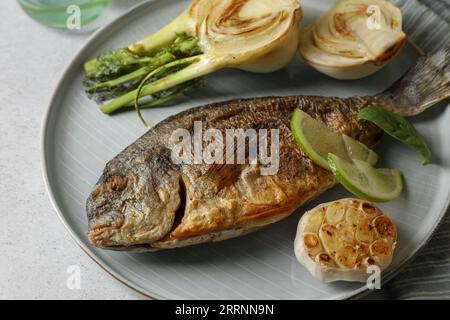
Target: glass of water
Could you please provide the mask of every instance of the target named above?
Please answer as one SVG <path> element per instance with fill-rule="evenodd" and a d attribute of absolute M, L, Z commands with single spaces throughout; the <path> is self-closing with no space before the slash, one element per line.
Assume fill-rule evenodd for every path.
<path fill-rule="evenodd" d="M 57 28 L 75 29 L 79 29 L 95 21 L 104 11 L 109 4 L 111 0 L 18 0 L 19 3 L 24 11 L 35 20 L 44 25 Z"/>

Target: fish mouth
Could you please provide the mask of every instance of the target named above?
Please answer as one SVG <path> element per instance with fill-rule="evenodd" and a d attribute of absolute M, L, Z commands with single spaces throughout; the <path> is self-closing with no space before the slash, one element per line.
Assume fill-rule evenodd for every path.
<path fill-rule="evenodd" d="M 103 248 L 120 244 L 120 229 L 124 224 L 125 218 L 119 205 L 130 187 L 130 182 L 128 177 L 123 173 L 114 168 L 116 170 L 105 170 L 97 183 L 91 192 L 86 203 L 86 209 L 88 221 L 88 230 L 87 235 L 90 242 L 97 247 Z"/>
<path fill-rule="evenodd" d="M 114 238 L 117 238 L 118 232 L 124 223 L 125 218 L 121 211 L 116 209 L 112 205 L 113 201 L 126 189 L 128 181 L 124 176 L 114 175 L 106 178 L 102 177 L 93 189 L 86 203 L 86 209 L 88 220 L 88 238 L 91 243 L 98 247 L 106 247 L 114 244 Z"/>
<path fill-rule="evenodd" d="M 100 213 L 94 211 L 91 213 L 88 209 L 88 214 L 93 218 L 89 218 L 88 238 L 91 243 L 96 246 L 101 248 L 113 246 L 118 239 L 114 240 L 114 236 L 117 235 L 124 222 L 124 218 L 122 213 L 117 210 L 107 211 Z M 89 200 L 88 202 L 88 207 L 89 209 Z"/>

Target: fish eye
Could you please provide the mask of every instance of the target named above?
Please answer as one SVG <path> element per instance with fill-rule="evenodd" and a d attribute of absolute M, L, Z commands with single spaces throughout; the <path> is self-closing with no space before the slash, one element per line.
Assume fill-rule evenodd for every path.
<path fill-rule="evenodd" d="M 124 190 L 126 188 L 127 184 L 127 178 L 120 176 L 113 176 L 105 183 L 106 189 L 110 192 L 120 192 Z"/>

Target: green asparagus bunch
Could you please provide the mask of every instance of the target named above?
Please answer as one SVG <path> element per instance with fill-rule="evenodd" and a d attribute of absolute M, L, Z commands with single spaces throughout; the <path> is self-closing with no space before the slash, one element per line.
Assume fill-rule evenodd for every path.
<path fill-rule="evenodd" d="M 135 92 L 139 87 L 162 78 L 183 68 L 195 61 L 195 57 L 202 53 L 198 43 L 197 39 L 184 33 L 175 35 L 176 37 L 171 44 L 149 56 L 141 56 L 133 52 L 127 48 L 122 48 L 86 62 L 84 66 L 85 75 L 85 79 L 84 83 L 86 92 L 89 97 L 97 102 L 115 99 L 130 92 Z M 199 83 L 199 79 L 195 79 L 151 95 L 145 104 L 139 105 L 139 109 L 152 107 L 168 101 L 174 98 L 178 95 L 192 88 Z M 109 107 L 107 103 L 101 110 L 108 115 L 117 109 Z"/>

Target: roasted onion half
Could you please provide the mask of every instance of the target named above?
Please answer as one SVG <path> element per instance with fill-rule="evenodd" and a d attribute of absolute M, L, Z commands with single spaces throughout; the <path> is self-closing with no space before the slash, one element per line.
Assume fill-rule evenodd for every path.
<path fill-rule="evenodd" d="M 85 65 L 85 73 L 90 80 L 102 80 L 89 90 L 95 92 L 98 88 L 110 90 L 123 87 L 131 83 L 127 88 L 135 88 L 136 80 L 143 79 L 139 87 L 104 105 L 101 109 L 107 115 L 143 97 L 158 97 L 169 89 L 176 88 L 174 93 L 163 94 L 163 98 L 155 99 L 148 104 L 153 106 L 190 86 L 193 80 L 223 68 L 233 68 L 262 73 L 276 71 L 289 63 L 297 52 L 302 12 L 298 0 L 194 0 L 188 8 L 170 23 L 155 33 L 144 39 L 136 42 L 123 50 L 89 61 Z M 105 75 L 100 71 L 123 70 L 130 73 L 117 75 L 113 72 Z M 184 47 L 193 48 L 194 55 L 185 54 Z M 111 61 L 115 62 L 112 66 L 108 65 Z M 162 73 L 165 77 L 159 78 Z M 167 57 L 167 52 L 172 55 Z M 156 81 L 149 82 L 152 78 Z M 147 59 L 150 63 L 146 64 Z"/>
<path fill-rule="evenodd" d="M 298 45 L 299 29 L 299 23 L 302 17 L 301 8 L 297 0 L 194 0 L 188 8 L 178 17 L 163 29 L 145 39 L 137 42 L 129 47 L 133 52 L 141 54 L 154 51 L 176 38 L 176 34 L 184 32 L 192 35 L 199 40 L 199 44 L 207 59 L 224 67 L 234 67 L 255 72 L 272 72 L 285 66 L 294 56 Z"/>
<path fill-rule="evenodd" d="M 302 14 L 297 0 L 251 0 L 245 1 L 231 0 L 213 1 L 213 6 L 209 13 L 199 25 L 198 36 L 200 40 L 200 45 L 212 59 L 222 60 L 226 65 L 254 72 L 271 72 L 281 68 L 291 61 L 296 52 L 299 34 L 299 24 Z"/>
<path fill-rule="evenodd" d="M 306 62 L 319 71 L 331 77 L 339 79 L 359 79 L 375 73 L 395 57 L 406 41 L 406 36 L 402 30 L 402 16 L 399 9 L 387 1 L 383 0 L 339 0 L 329 12 L 320 18 L 301 33 L 300 39 L 299 52 Z"/>

